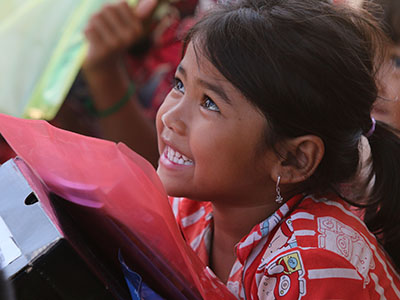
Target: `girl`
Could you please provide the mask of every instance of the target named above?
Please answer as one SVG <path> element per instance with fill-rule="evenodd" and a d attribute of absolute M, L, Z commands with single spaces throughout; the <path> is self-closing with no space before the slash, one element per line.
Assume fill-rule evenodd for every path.
<path fill-rule="evenodd" d="M 184 56 L 176 72 L 174 86 L 158 112 L 157 125 L 160 157 L 158 173 L 171 199 L 173 210 L 186 239 L 203 260 L 239 299 L 400 299 L 400 280 L 395 268 L 400 266 L 400 141 L 387 125 L 371 118 L 370 113 L 378 92 L 374 77 L 379 60 L 375 55 L 382 36 L 377 26 L 366 13 L 354 11 L 347 7 L 335 7 L 321 0 L 239 0 L 221 4 L 193 27 L 186 38 Z M 362 146 L 370 148 L 367 180 L 371 191 L 364 204 L 368 207 L 364 223 L 349 210 L 349 200 L 341 196 L 339 189 L 342 184 L 357 179 Z"/>

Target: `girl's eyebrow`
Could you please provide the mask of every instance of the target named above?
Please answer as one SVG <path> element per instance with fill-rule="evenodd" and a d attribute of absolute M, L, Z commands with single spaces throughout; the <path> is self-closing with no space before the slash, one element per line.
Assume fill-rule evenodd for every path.
<path fill-rule="evenodd" d="M 220 87 L 201 79 L 198 79 L 199 84 L 200 84 L 206 88 L 216 93 L 220 97 L 228 104 L 231 104 L 231 101 L 226 94 L 222 87 Z"/>
<path fill-rule="evenodd" d="M 197 79 L 198 83 L 207 89 L 208 89 L 216 93 L 220 97 L 227 103 L 231 105 L 232 104 L 231 101 L 227 95 L 222 87 L 215 85 L 202 79 Z M 182 74 L 182 76 L 186 78 L 187 73 L 183 66 L 181 64 L 177 66 L 177 71 Z"/>
<path fill-rule="evenodd" d="M 186 71 L 180 63 L 177 68 L 177 72 L 180 73 L 182 73 L 183 77 L 186 77 Z"/>

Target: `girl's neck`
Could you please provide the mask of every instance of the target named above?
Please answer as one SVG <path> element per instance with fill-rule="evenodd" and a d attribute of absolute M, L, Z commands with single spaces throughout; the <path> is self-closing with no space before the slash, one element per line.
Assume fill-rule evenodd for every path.
<path fill-rule="evenodd" d="M 224 282 L 228 280 L 231 269 L 236 259 L 235 246 L 241 239 L 249 233 L 254 226 L 261 222 L 274 212 L 279 206 L 273 201 L 266 201 L 266 204 L 259 205 L 248 207 L 234 207 L 218 203 L 213 205 L 214 226 L 213 237 L 210 256 L 210 266 L 218 277 Z"/>

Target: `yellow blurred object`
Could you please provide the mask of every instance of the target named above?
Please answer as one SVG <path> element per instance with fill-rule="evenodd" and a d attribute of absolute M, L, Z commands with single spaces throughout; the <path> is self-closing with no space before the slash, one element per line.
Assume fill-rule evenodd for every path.
<path fill-rule="evenodd" d="M 88 0 L 82 1 L 60 0 L 0 0 L 0 48 L 2 52 L 0 59 L 0 112 L 18 117 L 47 119 L 51 120 L 58 111 L 80 68 L 87 51 L 83 31 L 91 15 L 98 10 L 105 4 L 116 0 Z"/>

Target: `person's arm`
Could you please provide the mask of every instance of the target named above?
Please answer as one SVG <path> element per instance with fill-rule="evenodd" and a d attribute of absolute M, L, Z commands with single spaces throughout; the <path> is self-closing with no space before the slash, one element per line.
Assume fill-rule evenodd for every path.
<path fill-rule="evenodd" d="M 125 53 L 129 46 L 140 40 L 144 33 L 143 23 L 152 13 L 157 4 L 157 0 L 140 2 L 134 12 L 125 1 L 104 6 L 102 10 L 92 17 L 85 31 L 89 46 L 88 54 L 83 66 L 83 71 L 91 93 L 96 111 L 106 111 L 115 106 L 127 93 L 130 83 L 130 79 L 125 68 L 124 59 Z M 155 124 L 144 115 L 134 93 L 129 101 L 116 111 L 106 116 L 101 117 L 99 121 L 105 138 L 118 142 L 123 142 L 148 160 L 156 167 L 158 158 L 157 142 Z"/>

